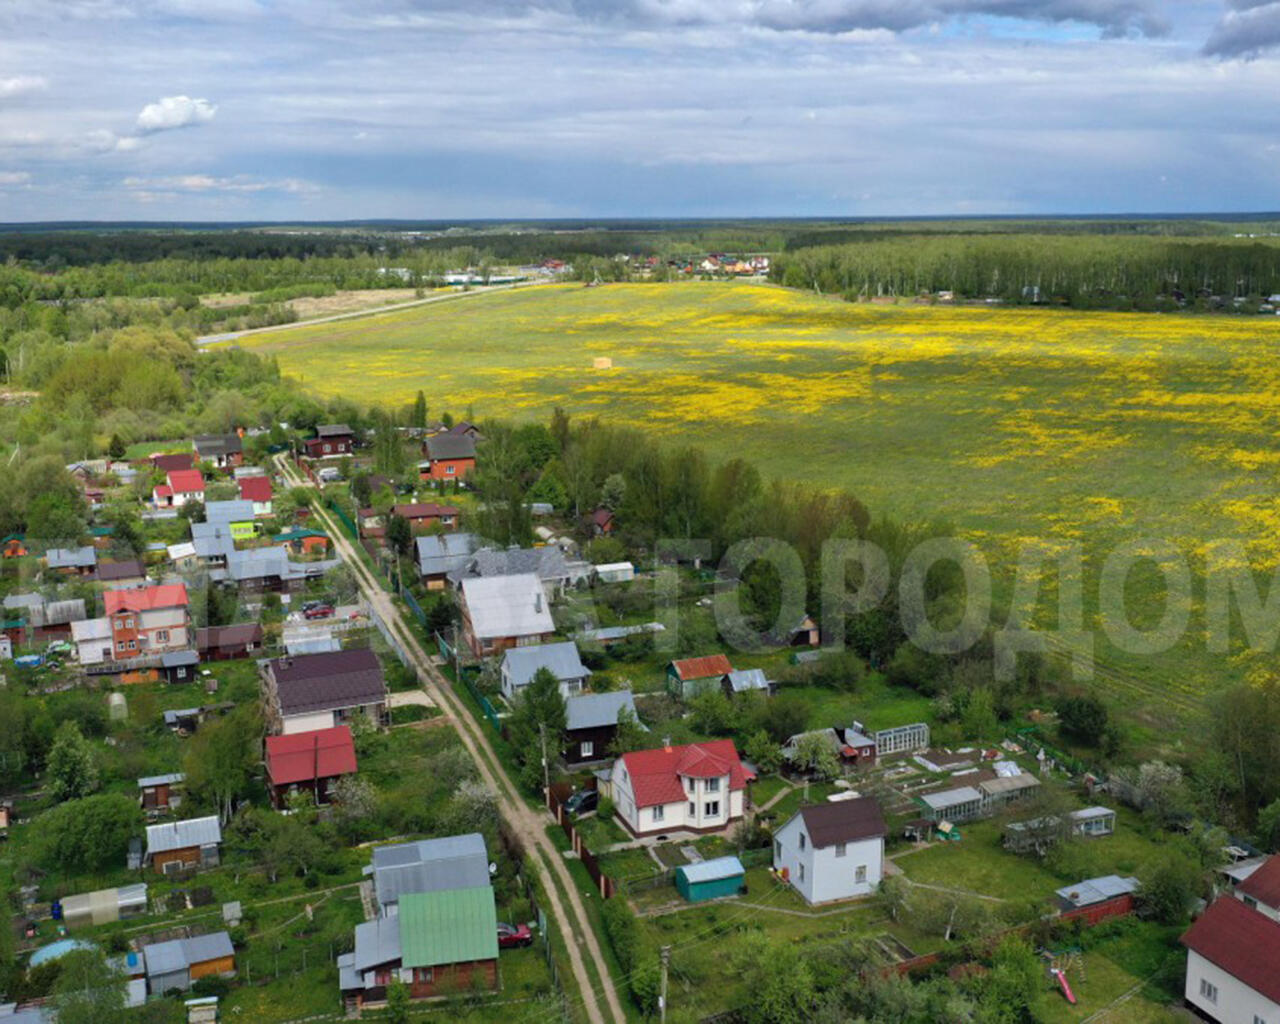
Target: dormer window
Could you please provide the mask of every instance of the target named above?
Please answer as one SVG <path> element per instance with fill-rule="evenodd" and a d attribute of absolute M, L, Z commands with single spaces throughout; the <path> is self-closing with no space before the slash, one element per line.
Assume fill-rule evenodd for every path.
<path fill-rule="evenodd" d="M 706 792 L 711 793 L 719 792 L 720 788 L 720 778 L 710 778 L 705 781 L 705 788 Z"/>

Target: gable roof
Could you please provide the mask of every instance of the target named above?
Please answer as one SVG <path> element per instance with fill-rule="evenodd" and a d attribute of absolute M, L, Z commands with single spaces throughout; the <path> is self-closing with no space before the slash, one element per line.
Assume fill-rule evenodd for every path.
<path fill-rule="evenodd" d="M 1220 968 L 1245 985 L 1274 1002 L 1280 1003 L 1280 923 L 1249 907 L 1231 895 L 1224 895 L 1215 900 L 1181 938 L 1183 944 Z"/>
<path fill-rule="evenodd" d="M 270 478 L 265 476 L 249 476 L 238 479 L 239 491 L 241 499 L 259 503 L 264 503 L 272 500 L 273 490 Z"/>
<path fill-rule="evenodd" d="M 355 970 L 362 972 L 381 965 L 392 963 L 401 959 L 400 926 L 398 917 L 380 917 L 356 925 L 353 957 Z"/>
<path fill-rule="evenodd" d="M 636 709 L 631 689 L 625 689 L 616 691 L 576 695 L 566 699 L 566 730 L 570 731 L 584 729 L 616 726 L 620 712 L 625 708 L 635 715 Z"/>
<path fill-rule="evenodd" d="M 271 785 L 279 786 L 355 773 L 357 769 L 357 760 L 351 731 L 347 725 L 330 728 L 266 738 L 266 765 Z"/>
<path fill-rule="evenodd" d="M 122 561 L 100 563 L 97 568 L 97 579 L 103 582 L 144 577 L 145 571 L 140 561 L 133 559 Z"/>
<path fill-rule="evenodd" d="M 147 976 L 154 978 L 186 970 L 192 965 L 234 956 L 234 948 L 226 931 L 182 939 L 176 939 L 143 946 Z"/>
<path fill-rule="evenodd" d="M 198 435 L 193 440 L 193 445 L 197 454 L 203 457 L 226 455 L 242 452 L 243 448 L 242 441 L 238 434 L 233 433 L 222 435 Z"/>
<path fill-rule="evenodd" d="M 441 505 L 437 503 L 410 503 L 392 505 L 392 513 L 408 520 L 431 518 L 456 517 L 459 513 L 459 509 L 452 506 Z"/>
<path fill-rule="evenodd" d="M 173 471 L 191 470 L 194 465 L 193 454 L 189 453 L 176 453 L 154 454 L 149 457 L 154 468 L 166 474 Z"/>
<path fill-rule="evenodd" d="M 462 583 L 462 596 L 475 636 L 482 638 L 518 637 L 554 633 L 555 627 L 548 607 L 549 603 L 538 577 L 532 574 L 512 575 L 465 579 Z"/>
<path fill-rule="evenodd" d="M 196 630 L 196 646 L 198 650 L 205 651 L 222 647 L 241 647 L 249 644 L 260 645 L 263 639 L 263 633 L 261 625 L 257 623 L 246 623 L 221 626 L 200 628 Z"/>
<path fill-rule="evenodd" d="M 684 801 L 687 797 L 679 776 L 707 778 L 728 775 L 730 791 L 745 789 L 746 777 L 733 741 L 726 739 L 697 744 L 660 748 L 626 753 L 621 758 L 630 776 L 633 793 L 638 807 L 662 805 Z"/>
<path fill-rule="evenodd" d="M 1078 883 L 1057 889 L 1056 894 L 1064 901 L 1078 907 L 1088 906 L 1134 892 L 1140 887 L 1137 878 L 1108 875 L 1084 880 Z"/>
<path fill-rule="evenodd" d="M 882 811 L 877 800 L 872 797 L 862 797 L 854 799 L 802 806 L 796 813 L 802 820 L 812 845 L 817 849 L 839 844 L 883 837 L 887 831 Z"/>
<path fill-rule="evenodd" d="M 1280 909 L 1280 854 L 1270 857 L 1260 865 L 1244 880 L 1238 884 L 1237 891 L 1251 897 L 1266 906 L 1275 909 Z"/>
<path fill-rule="evenodd" d="M 87 619 L 86 604 L 84 598 L 51 601 L 30 607 L 29 620 L 31 625 L 36 628 L 45 628 L 82 622 Z"/>
<path fill-rule="evenodd" d="M 167 482 L 170 489 L 174 494 L 193 493 L 203 493 L 205 488 L 205 482 L 201 471 L 194 469 L 170 471 L 167 475 Z"/>
<path fill-rule="evenodd" d="M 340 423 L 338 424 L 321 424 L 316 427 L 316 434 L 317 438 L 329 438 L 351 436 L 354 432 L 348 425 Z"/>
<path fill-rule="evenodd" d="M 677 873 L 683 874 L 686 880 L 691 883 L 719 880 L 741 876 L 745 870 L 738 857 L 729 855 L 692 864 L 683 865 L 677 868 Z"/>
<path fill-rule="evenodd" d="M 542 668 L 546 668 L 560 681 L 589 677 L 592 673 L 582 664 L 577 646 L 572 640 L 522 647 L 510 648 L 503 655 L 503 672 L 515 689 L 531 683 L 534 675 Z"/>
<path fill-rule="evenodd" d="M 478 833 L 374 847 L 370 868 L 378 901 L 384 905 L 396 902 L 403 894 L 472 887 L 489 884 L 488 857 L 483 837 Z"/>
<path fill-rule="evenodd" d="M 146 850 L 148 855 L 193 847 L 219 844 L 222 840 L 220 823 L 216 815 L 146 826 Z"/>
<path fill-rule="evenodd" d="M 84 568 L 96 566 L 97 560 L 96 550 L 92 545 L 75 548 L 57 548 L 49 549 L 46 553 L 46 563 L 49 568 Z"/>
<path fill-rule="evenodd" d="M 386 687 L 381 667 L 373 650 L 356 648 L 347 650 L 279 658 L 268 662 L 268 670 L 275 684 L 276 695 L 282 715 L 287 716 L 379 703 L 386 699 Z"/>
<path fill-rule="evenodd" d="M 538 548 L 481 548 L 448 575 L 455 584 L 464 579 L 516 575 L 531 573 L 537 575 L 541 581 L 566 581 L 571 574 L 563 552 L 556 546 L 550 545 Z"/>
<path fill-rule="evenodd" d="M 401 899 L 398 914 L 403 966 L 408 968 L 433 966 L 497 958 L 498 952 L 496 911 L 492 886 L 486 885 L 469 888 L 407 894 Z"/>
<path fill-rule="evenodd" d="M 728 658 L 722 654 L 673 661 L 670 666 L 681 681 L 702 679 L 727 675 L 734 671 L 733 667 Z"/>
<path fill-rule="evenodd" d="M 249 521 L 254 518 L 253 502 L 249 500 L 235 499 L 209 501 L 205 507 L 205 525 L 211 525 L 216 526 Z"/>
<path fill-rule="evenodd" d="M 754 690 L 762 690 L 767 691 L 769 687 L 769 682 L 763 669 L 755 668 L 754 669 L 734 670 L 726 673 L 725 677 L 728 681 L 732 690 L 736 693 Z"/>
<path fill-rule="evenodd" d="M 138 588 L 111 590 L 104 594 L 105 613 L 109 616 L 121 611 L 140 612 L 164 608 L 188 606 L 188 594 L 184 584 L 164 584 Z"/>
<path fill-rule="evenodd" d="M 463 532 L 440 535 L 427 535 L 416 538 L 416 554 L 420 572 L 424 575 L 445 575 L 461 567 L 478 546 L 479 540 L 474 534 Z"/>
<path fill-rule="evenodd" d="M 467 433 L 446 433 L 434 435 L 426 440 L 427 456 L 433 460 L 474 459 L 476 455 L 476 449 L 474 439 Z"/>

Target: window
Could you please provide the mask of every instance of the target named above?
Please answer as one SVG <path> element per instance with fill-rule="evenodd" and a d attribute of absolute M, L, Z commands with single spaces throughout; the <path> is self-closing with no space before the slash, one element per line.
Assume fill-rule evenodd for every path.
<path fill-rule="evenodd" d="M 1218 988 L 1203 978 L 1200 981 L 1200 995 L 1210 1003 L 1216 1004 L 1218 996 Z"/>
<path fill-rule="evenodd" d="M 456 473 L 456 467 L 452 464 L 447 464 L 445 471 L 447 475 Z"/>
<path fill-rule="evenodd" d="M 665 808 L 662 806 L 655 806 L 652 810 L 652 819 L 655 823 L 663 821 Z"/>
<path fill-rule="evenodd" d="M 782 849 L 780 841 L 775 839 L 774 844 L 774 853 L 775 859 L 781 859 L 782 855 Z"/>
<path fill-rule="evenodd" d="M 584 758 L 593 756 L 594 750 L 594 746 L 593 741 L 582 741 L 580 744 L 580 756 Z"/>
<path fill-rule="evenodd" d="M 696 802 L 690 801 L 688 805 L 688 813 L 690 818 L 696 817 L 696 811 L 697 813 Z"/>
<path fill-rule="evenodd" d="M 155 634 L 155 642 L 166 643 L 169 641 L 169 631 L 165 630 L 157 630 Z"/>
<path fill-rule="evenodd" d="M 842 842 L 836 844 L 834 856 L 838 858 L 845 857 L 847 854 L 847 844 Z"/>
<path fill-rule="evenodd" d="M 867 867 L 864 865 L 858 865 L 855 871 L 855 883 L 865 883 L 867 880 Z"/>
<path fill-rule="evenodd" d="M 720 811 L 719 801 L 709 801 L 704 806 L 704 815 L 708 817 L 715 817 L 719 815 Z"/>
<path fill-rule="evenodd" d="M 330 453 L 332 450 L 331 444 L 325 443 L 323 446 L 323 451 L 326 453 Z"/>
<path fill-rule="evenodd" d="M 116 646 L 118 651 L 124 651 L 126 647 L 125 643 L 122 639 L 122 641 L 118 641 Z"/>
<path fill-rule="evenodd" d="M 1257 909 L 1258 905 L 1258 901 L 1254 898 L 1247 895 L 1242 896 L 1242 901 L 1244 904 L 1252 909 Z"/>
<path fill-rule="evenodd" d="M 134 629 L 134 620 L 130 618 L 125 620 L 125 629 Z"/>
<path fill-rule="evenodd" d="M 434 979 L 433 968 L 426 967 L 413 968 L 413 983 L 431 983 Z"/>
<path fill-rule="evenodd" d="M 130 640 L 128 643 L 128 650 L 137 650 L 137 642 L 134 640 Z"/>
<path fill-rule="evenodd" d="M 807 838 L 804 833 L 800 833 L 799 838 L 799 849 L 802 851 L 806 849 L 807 843 Z"/>
<path fill-rule="evenodd" d="M 705 791 L 709 793 L 714 793 L 719 792 L 720 784 L 720 778 L 708 778 L 705 783 Z"/>
<path fill-rule="evenodd" d="M 1253 1024 L 1268 1024 L 1264 1019 L 1257 1015 L 1254 1015 L 1253 1020 Z"/>
<path fill-rule="evenodd" d="M 805 880 L 805 867 L 802 861 L 798 866 L 798 879 L 802 884 Z"/>
<path fill-rule="evenodd" d="M 375 984 L 379 986 L 386 986 L 391 984 L 393 976 L 393 972 L 389 969 L 384 968 L 375 970 Z"/>

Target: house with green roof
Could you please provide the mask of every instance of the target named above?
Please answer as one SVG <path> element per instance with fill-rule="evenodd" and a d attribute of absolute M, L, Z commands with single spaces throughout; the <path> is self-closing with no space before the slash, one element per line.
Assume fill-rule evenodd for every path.
<path fill-rule="evenodd" d="M 388 988 L 396 979 L 408 986 L 411 998 L 421 999 L 484 988 L 495 991 L 498 986 L 498 944 L 496 911 L 493 887 L 486 885 L 401 894 L 395 910 L 356 926 L 353 951 L 338 958 L 340 988 L 345 1002 L 354 1009 L 384 1003 Z"/>

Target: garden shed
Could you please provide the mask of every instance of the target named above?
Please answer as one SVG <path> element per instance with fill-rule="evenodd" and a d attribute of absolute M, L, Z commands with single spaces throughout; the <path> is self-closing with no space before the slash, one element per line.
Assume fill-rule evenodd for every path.
<path fill-rule="evenodd" d="M 737 856 L 726 856 L 677 868 L 675 872 L 675 886 L 682 896 L 690 902 L 695 902 L 736 895 L 740 892 L 744 883 L 744 869 Z"/>

